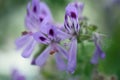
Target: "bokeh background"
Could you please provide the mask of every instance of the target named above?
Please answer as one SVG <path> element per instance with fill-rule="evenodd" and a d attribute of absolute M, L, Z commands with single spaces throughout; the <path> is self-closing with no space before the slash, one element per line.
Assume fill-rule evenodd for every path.
<path fill-rule="evenodd" d="M 47 72 L 43 71 L 40 73 L 39 69 L 41 68 L 34 66 L 29 65 L 32 58 L 26 59 L 25 59 L 21 57 L 21 51 L 17 51 L 14 43 L 16 38 L 20 36 L 22 31 L 24 31 L 24 20 L 26 12 L 26 7 L 27 3 L 31 0 L 0 0 L 0 80 L 11 80 L 11 75 L 12 69 L 17 68 L 20 72 L 26 76 L 27 80 L 68 80 L 78 80 L 80 79 L 76 78 L 81 76 L 81 80 L 93 80 L 91 77 L 93 73 L 93 65 L 90 64 L 90 58 L 86 57 L 88 56 L 86 55 L 93 54 L 93 46 L 89 44 L 85 46 L 86 52 L 80 52 L 83 53 L 87 53 L 85 54 L 81 54 L 81 55 L 77 57 L 80 59 L 78 63 L 79 67 L 76 71 L 75 75 L 67 75 L 68 78 L 66 78 L 65 73 L 63 73 L 59 72 L 58 74 L 54 73 L 53 74 L 54 70 L 50 65 L 47 65 L 46 67 L 48 71 Z M 103 42 L 103 49 L 106 53 L 106 59 L 101 61 L 99 65 L 98 66 L 98 70 L 102 77 L 106 77 L 110 80 L 109 76 L 110 77 L 117 77 L 118 80 L 120 80 L 120 0 L 78 0 L 81 1 L 85 4 L 83 15 L 85 16 L 89 19 L 89 23 L 97 25 L 100 32 L 106 35 L 106 36 Z M 51 10 L 54 18 L 57 23 L 63 23 L 64 19 L 65 8 L 68 3 L 73 1 L 75 0 L 40 0 L 47 3 Z M 81 46 L 82 50 L 84 50 L 83 46 L 82 48 Z"/>

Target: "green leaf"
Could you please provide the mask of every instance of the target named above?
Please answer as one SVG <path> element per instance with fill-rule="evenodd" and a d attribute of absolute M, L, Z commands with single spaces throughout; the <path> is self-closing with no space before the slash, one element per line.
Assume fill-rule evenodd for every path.
<path fill-rule="evenodd" d="M 81 42 L 82 41 L 87 40 L 91 38 L 91 36 L 87 34 L 81 34 L 80 37 Z"/>
<path fill-rule="evenodd" d="M 96 31 L 97 30 L 97 26 L 92 24 L 87 27 L 90 31 Z"/>

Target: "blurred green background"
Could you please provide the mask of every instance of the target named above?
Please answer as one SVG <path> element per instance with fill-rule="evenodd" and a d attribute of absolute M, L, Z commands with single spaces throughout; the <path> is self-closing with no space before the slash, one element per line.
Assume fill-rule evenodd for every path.
<path fill-rule="evenodd" d="M 62 75 L 60 71 L 56 76 L 55 74 L 57 73 L 52 73 L 53 68 L 51 69 L 50 67 L 50 72 L 41 71 L 43 72 L 39 76 L 39 68 L 35 66 L 31 66 L 30 63 L 32 57 L 29 59 L 25 59 L 21 57 L 21 51 L 16 51 L 14 42 L 16 38 L 20 36 L 22 31 L 24 31 L 24 20 L 26 12 L 26 7 L 27 3 L 31 0 L 0 0 L 0 80 L 10 80 L 12 68 L 16 67 L 17 68 L 27 77 L 27 80 L 44 80 L 43 77 L 46 77 L 45 80 L 66 80 L 69 78 L 65 78 L 64 73 L 63 71 Z M 78 0 L 81 1 L 85 4 L 83 15 L 89 18 L 89 23 L 96 24 L 99 28 L 99 32 L 101 32 L 107 35 L 103 42 L 103 49 L 106 53 L 106 59 L 101 61 L 99 65 L 98 66 L 98 70 L 100 74 L 106 77 L 117 76 L 118 80 L 120 80 L 120 0 Z M 74 78 L 80 76 L 81 76 L 81 80 L 92 80 L 90 76 L 91 76 L 93 69 L 92 70 L 93 65 L 90 64 L 90 59 L 89 54 L 93 54 L 94 46 L 90 44 L 87 44 L 80 48 L 83 49 L 79 52 L 84 53 L 79 55 L 78 56 L 78 67 L 76 71 L 75 75 L 67 75 L 67 77 L 71 78 L 68 80 L 79 80 L 78 78 Z M 40 0 L 46 2 L 50 8 L 52 12 L 54 18 L 57 23 L 63 23 L 64 19 L 65 8 L 68 3 L 74 1 L 72 0 Z M 50 66 L 46 66 L 47 70 Z M 84 50 L 84 46 L 85 48 L 85 53 Z M 76 76 L 73 78 L 72 77 L 72 76 Z M 60 76 L 64 76 L 64 77 L 60 78 L 62 77 Z"/>

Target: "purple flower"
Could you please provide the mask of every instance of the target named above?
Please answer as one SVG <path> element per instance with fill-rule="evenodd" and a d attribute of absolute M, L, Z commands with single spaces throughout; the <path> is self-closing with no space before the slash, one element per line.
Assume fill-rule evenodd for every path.
<path fill-rule="evenodd" d="M 12 72 L 12 80 L 26 80 L 25 76 L 18 72 L 18 70 L 14 69 Z"/>
<path fill-rule="evenodd" d="M 51 21 L 52 20 L 52 16 L 49 9 L 45 3 L 41 2 L 38 0 L 32 0 L 32 3 L 28 3 L 27 8 L 27 14 L 25 19 L 25 23 L 27 30 L 28 31 L 23 32 L 23 35 L 15 41 L 15 43 L 18 49 L 20 49 L 24 47 L 26 48 L 23 50 L 22 56 L 26 58 L 30 56 L 36 44 L 36 42 L 33 38 L 33 34 L 36 32 L 41 30 L 42 31 L 43 26 L 41 26 Z"/>
<path fill-rule="evenodd" d="M 98 64 L 99 58 L 104 59 L 105 58 L 105 54 L 102 50 L 101 46 L 100 45 L 100 35 L 97 33 L 95 33 L 94 36 L 94 41 L 96 48 L 93 56 L 91 60 L 91 63 L 94 64 Z"/>
<path fill-rule="evenodd" d="M 70 36 L 71 41 L 71 45 L 69 49 L 68 60 L 68 65 L 67 66 L 68 72 L 73 73 L 74 73 L 74 71 L 76 67 L 76 61 L 77 47 L 77 37 L 79 37 L 80 30 L 79 21 L 78 22 L 79 18 L 79 13 L 80 15 L 81 16 L 84 4 L 83 6 L 83 3 L 75 3 L 77 2 L 68 4 L 68 6 L 66 8 L 65 17 L 64 26 L 66 31 L 71 37 Z"/>
<path fill-rule="evenodd" d="M 65 49 L 60 45 L 59 44 L 60 41 L 66 38 L 65 37 L 65 35 L 67 34 L 61 31 L 56 27 L 55 26 L 50 24 L 46 24 L 46 28 L 43 28 L 47 31 L 45 32 L 40 31 L 42 32 L 36 32 L 34 35 L 34 39 L 38 42 L 42 44 L 48 45 L 48 46 L 37 58 L 35 62 L 36 62 L 36 65 L 41 66 L 43 66 L 44 65 L 46 61 L 49 56 L 50 55 L 56 54 L 55 55 L 55 57 L 57 65 L 60 70 L 65 70 L 66 68 L 66 63 L 65 65 L 64 59 L 66 59 L 68 59 L 68 55 L 66 49 Z M 64 36 L 60 36 L 60 35 L 64 35 Z M 63 60 L 63 56 L 64 58 Z"/>

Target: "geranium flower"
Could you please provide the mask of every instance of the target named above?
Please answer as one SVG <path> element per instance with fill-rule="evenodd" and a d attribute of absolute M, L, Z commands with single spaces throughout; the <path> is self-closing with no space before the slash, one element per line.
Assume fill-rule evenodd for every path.
<path fill-rule="evenodd" d="M 105 58 L 105 54 L 102 50 L 100 43 L 100 35 L 97 33 L 95 33 L 93 39 L 94 37 L 94 41 L 96 48 L 94 52 L 94 54 L 91 60 L 91 63 L 94 64 L 98 64 L 99 58 L 104 59 Z"/>
<path fill-rule="evenodd" d="M 55 55 L 55 57 L 57 65 L 60 70 L 64 70 L 66 69 L 66 65 L 63 59 L 64 56 L 64 59 L 68 59 L 68 55 L 66 49 L 59 44 L 62 39 L 63 41 L 66 37 L 65 38 L 66 34 L 66 33 L 63 32 L 58 29 L 58 28 L 51 24 L 46 24 L 46 28 L 44 28 L 47 32 L 48 33 L 44 32 L 36 32 L 34 35 L 34 39 L 41 44 L 44 44 L 49 46 L 37 57 L 35 63 L 36 61 L 36 65 L 41 66 L 43 66 L 44 65 L 46 61 L 49 56 L 50 55 L 56 54 Z M 63 35 L 64 33 L 64 36 L 60 36 L 61 34 Z"/>
<path fill-rule="evenodd" d="M 41 2 L 38 0 L 32 0 L 32 4 L 31 2 L 28 3 L 27 8 L 27 13 L 25 19 L 26 31 L 22 33 L 22 36 L 18 38 L 15 42 L 16 45 L 18 49 L 24 48 L 25 46 L 25 49 L 23 51 L 22 56 L 26 58 L 30 56 L 34 48 L 35 48 L 36 42 L 33 38 L 33 34 L 38 31 L 42 30 L 44 24 L 48 23 L 46 22 L 51 22 L 52 18 L 52 17 L 51 13 L 49 9 L 45 3 Z"/>
<path fill-rule="evenodd" d="M 68 72 L 73 73 L 74 73 L 74 72 L 76 65 L 76 61 L 77 47 L 77 37 L 79 37 L 80 30 L 79 19 L 79 13 L 81 18 L 81 16 L 83 8 L 84 4 L 83 6 L 83 3 L 77 3 L 75 2 L 73 3 L 68 4 L 66 8 L 65 17 L 64 26 L 67 33 L 71 36 L 70 41 L 71 39 L 71 43 L 68 54 L 69 55 L 68 62 Z"/>

